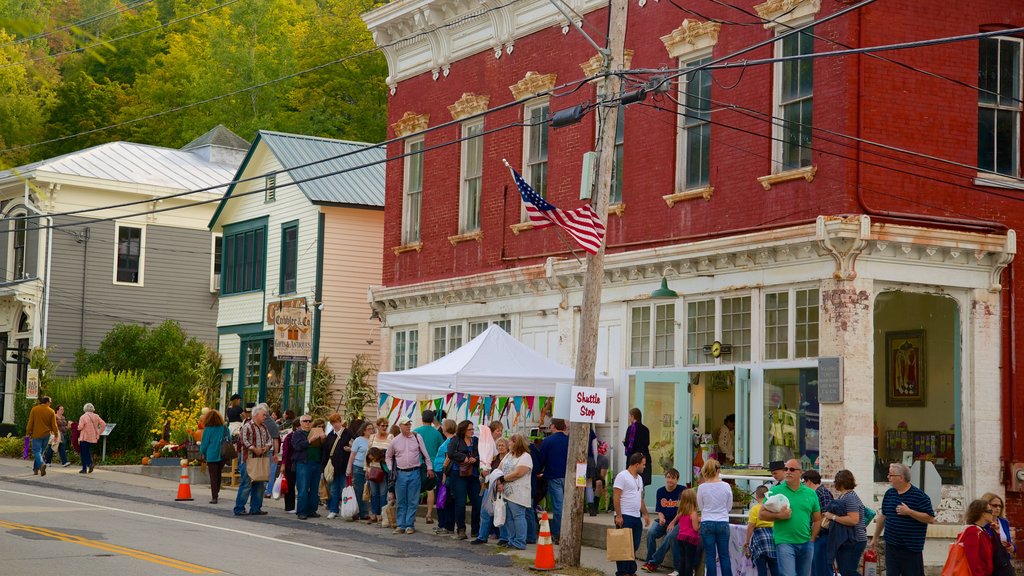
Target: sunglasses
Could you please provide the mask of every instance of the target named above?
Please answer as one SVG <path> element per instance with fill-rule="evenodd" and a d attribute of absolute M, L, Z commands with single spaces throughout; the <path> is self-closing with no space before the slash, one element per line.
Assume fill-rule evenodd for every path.
<path fill-rule="evenodd" d="M 987 509 L 984 511 L 988 514 L 993 514 L 993 510 L 991 509 Z"/>
<path fill-rule="evenodd" d="M 304 420 L 300 420 L 300 423 L 311 423 L 311 420 L 307 419 L 302 419 Z"/>
<path fill-rule="evenodd" d="M 785 467 L 782 469 L 788 472 L 799 472 L 803 470 L 800 468 Z"/>

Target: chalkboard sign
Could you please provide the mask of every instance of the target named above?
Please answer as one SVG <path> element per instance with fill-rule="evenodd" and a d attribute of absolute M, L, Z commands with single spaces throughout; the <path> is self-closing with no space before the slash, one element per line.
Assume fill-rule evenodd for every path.
<path fill-rule="evenodd" d="M 842 357 L 819 357 L 818 362 L 818 401 L 823 404 L 828 403 L 842 403 L 844 400 Z"/>

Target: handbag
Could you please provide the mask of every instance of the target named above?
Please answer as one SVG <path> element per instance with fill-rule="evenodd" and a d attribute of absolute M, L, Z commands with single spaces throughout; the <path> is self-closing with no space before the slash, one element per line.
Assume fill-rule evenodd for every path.
<path fill-rule="evenodd" d="M 633 545 L 633 531 L 629 528 L 608 528 L 606 538 L 606 557 L 608 561 L 631 561 L 635 560 L 635 553 Z"/>
<path fill-rule="evenodd" d="M 370 502 L 371 500 L 370 488 L 368 483 L 364 483 L 364 487 L 362 493 L 362 500 L 366 502 Z"/>
<path fill-rule="evenodd" d="M 252 482 L 265 482 L 269 480 L 270 458 L 265 456 L 261 457 L 250 456 L 246 461 L 246 472 Z"/>
<path fill-rule="evenodd" d="M 940 576 L 973 576 L 970 568 L 962 541 L 963 536 L 969 526 L 959 535 L 955 543 L 951 544 L 948 554 Z"/>
<path fill-rule="evenodd" d="M 225 426 L 225 435 L 220 447 L 221 459 L 223 461 L 230 461 L 237 457 L 237 451 L 233 442 L 230 441 L 230 432 Z"/>
<path fill-rule="evenodd" d="M 459 464 L 459 477 L 465 478 L 468 477 L 472 477 L 474 474 L 474 467 L 473 463 L 463 462 Z"/>
<path fill-rule="evenodd" d="M 499 492 L 496 496 L 493 503 L 494 508 L 492 518 L 493 527 L 501 527 L 505 524 L 506 518 L 506 509 L 504 496 Z"/>
<path fill-rule="evenodd" d="M 281 498 L 282 491 L 282 485 L 284 481 L 284 475 L 279 475 L 275 481 L 272 490 L 272 498 L 276 500 Z"/>
<path fill-rule="evenodd" d="M 384 481 L 386 476 L 384 470 L 379 466 L 368 466 L 366 469 L 366 479 L 372 482 L 379 483 Z"/>
<path fill-rule="evenodd" d="M 436 502 L 436 508 L 441 509 L 445 509 L 447 502 L 447 494 L 448 490 L 446 484 L 440 484 L 437 489 Z"/>
<path fill-rule="evenodd" d="M 327 483 L 332 483 L 335 473 L 333 462 L 333 455 L 340 440 L 340 435 L 337 435 L 334 443 L 332 446 L 328 460 L 323 471 L 323 476 Z"/>

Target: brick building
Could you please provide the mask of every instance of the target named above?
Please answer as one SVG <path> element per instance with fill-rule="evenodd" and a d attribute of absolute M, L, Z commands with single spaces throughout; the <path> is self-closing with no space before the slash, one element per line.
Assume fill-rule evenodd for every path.
<path fill-rule="evenodd" d="M 868 499 L 883 490 L 887 462 L 928 459 L 943 479 L 936 538 L 955 535 L 968 500 L 989 490 L 1006 495 L 1015 525 L 1024 525 L 1021 490 L 1011 471 L 1023 461 L 1024 404 L 1015 372 L 1024 277 L 1015 273 L 1016 229 L 1024 219 L 1020 165 L 1022 39 L 1017 35 L 907 50 L 758 64 L 681 75 L 668 91 L 624 108 L 608 232 L 597 370 L 614 378 L 620 397 L 606 435 L 620 436 L 629 406 L 640 406 L 651 429 L 655 479 L 671 464 L 689 474 L 691 428 L 716 436 L 727 414 L 737 414 L 735 462 L 754 466 L 793 455 L 827 473 L 850 468 Z M 383 286 L 370 292 L 373 307 L 384 317 L 385 367 L 398 370 L 438 358 L 497 321 L 522 341 L 564 363 L 574 363 L 582 290 L 581 266 L 556 230 L 531 228 L 502 159 L 506 159 L 560 209 L 578 206 L 584 153 L 595 147 L 597 112 L 568 127 L 553 128 L 541 122 L 549 113 L 600 99 L 593 77 L 601 62 L 595 50 L 549 0 L 481 4 L 427 0 L 397 0 L 363 16 L 390 63 L 389 137 L 405 137 L 389 146 L 387 170 Z M 878 2 L 828 20 L 854 3 L 831 0 L 789 0 L 677 3 L 640 0 L 629 4 L 626 45 L 629 68 L 676 70 L 725 56 L 809 22 L 822 21 L 811 30 L 729 59 L 735 62 L 1007 29 L 1024 25 L 1024 5 L 1004 0 L 973 3 L 969 11 L 956 3 Z M 606 4 L 592 0 L 569 0 L 570 14 L 601 44 L 606 27 Z M 842 357 L 841 386 L 819 390 L 819 358 Z M 664 278 L 678 295 L 670 300 L 649 298 Z M 627 76 L 627 91 L 653 75 L 638 73 Z M 720 355 L 711 354 L 714 341 L 726 345 Z"/>

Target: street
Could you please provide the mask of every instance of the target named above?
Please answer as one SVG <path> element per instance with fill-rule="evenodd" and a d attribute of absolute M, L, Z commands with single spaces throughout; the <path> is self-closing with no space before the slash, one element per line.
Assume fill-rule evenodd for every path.
<path fill-rule="evenodd" d="M 222 490 L 220 504 L 208 505 L 209 494 L 207 486 L 192 486 L 193 502 L 174 502 L 176 483 L 97 468 L 92 475 L 77 474 L 77 467 L 49 467 L 46 478 L 32 476 L 29 462 L 0 458 L 0 572 L 7 576 L 73 572 L 84 575 L 262 574 L 308 574 L 324 571 L 376 575 L 424 572 L 434 575 L 495 574 L 521 574 L 509 558 L 495 553 L 493 547 L 481 547 L 434 536 L 420 519 L 417 535 L 393 536 L 390 530 L 324 518 L 302 522 L 283 512 L 281 501 L 267 501 L 268 516 L 237 518 L 231 514 L 234 490 Z"/>

